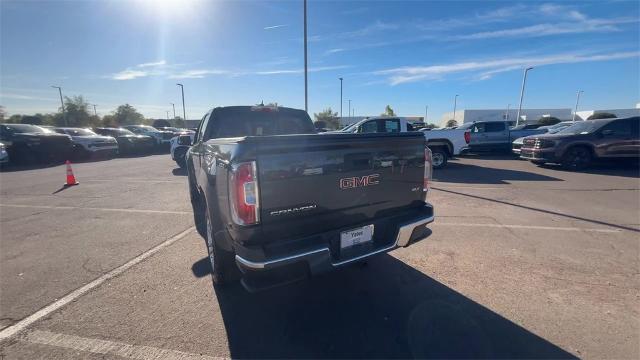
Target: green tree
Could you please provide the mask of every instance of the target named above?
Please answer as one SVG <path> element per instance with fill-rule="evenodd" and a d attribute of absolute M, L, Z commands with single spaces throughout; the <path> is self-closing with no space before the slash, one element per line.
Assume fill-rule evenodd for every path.
<path fill-rule="evenodd" d="M 0 105 L 0 122 L 5 122 L 6 112 L 5 107 Z"/>
<path fill-rule="evenodd" d="M 457 121 L 455 119 L 451 119 L 446 122 L 446 127 L 457 127 L 458 125 Z"/>
<path fill-rule="evenodd" d="M 119 105 L 114 114 L 115 122 L 118 126 L 127 125 L 139 124 L 143 123 L 145 119 L 143 115 L 137 111 L 134 107 L 129 104 Z"/>
<path fill-rule="evenodd" d="M 434 128 L 438 128 L 439 126 L 435 124 L 431 123 L 426 123 L 428 124 L 425 124 L 423 128 L 434 129 Z"/>
<path fill-rule="evenodd" d="M 539 119 L 537 123 L 541 125 L 542 126 L 547 126 L 556 124 L 561 122 L 561 120 L 555 117 L 550 116 L 548 117 L 543 117 Z"/>
<path fill-rule="evenodd" d="M 64 119 L 62 119 L 62 123 L 56 124 L 60 126 L 79 127 L 86 127 L 92 125 L 90 115 L 88 110 L 89 106 L 89 103 L 85 101 L 82 96 L 75 96 L 71 97 L 65 97 L 66 124 L 64 123 Z"/>
<path fill-rule="evenodd" d="M 380 115 L 383 116 L 396 116 L 395 112 L 394 111 L 390 106 L 391 105 L 386 105 L 384 112 Z"/>
<path fill-rule="evenodd" d="M 15 114 L 13 115 L 12 115 L 8 118 L 4 120 L 4 122 L 9 123 L 21 123 L 23 115 Z"/>
<path fill-rule="evenodd" d="M 606 119 L 613 118 L 617 118 L 617 116 L 616 115 L 612 113 L 603 112 L 601 113 L 595 113 L 591 115 L 587 118 L 587 120 Z"/>
<path fill-rule="evenodd" d="M 333 112 L 331 108 L 330 107 L 318 113 L 314 113 L 314 114 L 315 121 L 324 121 L 327 126 L 333 129 L 337 129 L 338 128 L 340 124 L 337 112 Z"/>
<path fill-rule="evenodd" d="M 102 121 L 102 126 L 107 127 L 119 127 L 119 125 L 117 121 L 116 116 L 112 114 L 108 114 L 108 115 L 103 116 Z"/>
<path fill-rule="evenodd" d="M 176 116 L 173 120 L 173 122 L 174 126 L 179 128 L 183 128 L 186 126 L 185 122 L 180 116 Z"/>

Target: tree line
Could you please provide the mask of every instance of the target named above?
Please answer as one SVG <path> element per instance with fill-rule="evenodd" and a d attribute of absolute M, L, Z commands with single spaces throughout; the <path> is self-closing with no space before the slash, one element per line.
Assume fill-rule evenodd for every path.
<path fill-rule="evenodd" d="M 141 124 L 146 124 L 150 125 L 154 120 L 145 118 L 136 108 L 129 104 L 124 104 L 117 107 L 115 111 L 101 117 L 94 114 L 90 107 L 91 105 L 81 96 L 74 96 L 72 97 L 65 97 L 64 106 L 64 112 L 50 113 L 45 114 L 37 113 L 33 115 L 26 115 L 16 114 L 6 117 L 4 110 L 0 111 L 0 122 L 7 123 L 20 123 L 24 124 L 77 127 L 117 127 L 126 125 Z M 172 122 L 174 126 L 183 127 L 185 123 L 181 117 L 176 117 Z"/>

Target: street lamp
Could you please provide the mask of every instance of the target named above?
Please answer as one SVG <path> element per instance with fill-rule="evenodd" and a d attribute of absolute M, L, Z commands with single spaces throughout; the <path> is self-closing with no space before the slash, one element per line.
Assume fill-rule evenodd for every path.
<path fill-rule="evenodd" d="M 576 120 L 576 115 L 578 107 L 578 105 L 580 98 L 581 93 L 585 92 L 581 90 L 580 90 L 578 91 L 577 92 L 577 96 L 575 108 L 573 116 L 573 122 L 577 121 Z"/>
<path fill-rule="evenodd" d="M 343 78 L 341 77 L 339 78 L 340 82 L 340 118 L 344 117 L 343 116 L 342 109 L 343 105 Z"/>
<path fill-rule="evenodd" d="M 175 114 L 175 104 L 173 103 L 169 103 L 172 105 L 173 109 L 173 117 L 175 120 L 176 115 Z"/>
<path fill-rule="evenodd" d="M 94 109 L 94 114 L 97 118 L 97 115 L 96 104 L 92 104 L 92 105 Z"/>
<path fill-rule="evenodd" d="M 517 114 L 516 125 L 517 127 L 519 124 L 520 117 L 521 115 L 521 111 L 524 93 L 527 75 L 528 71 L 532 69 L 533 69 L 533 67 L 529 67 L 524 70 L 523 80 L 521 89 L 520 100 Z"/>
<path fill-rule="evenodd" d="M 351 101 L 349 98 L 348 103 L 349 103 L 348 108 L 349 109 L 348 112 L 350 118 L 351 116 Z"/>
<path fill-rule="evenodd" d="M 308 71 L 307 62 L 307 0 L 304 0 L 304 76 L 305 108 L 305 112 L 308 112 L 308 79 L 307 75 Z"/>
<path fill-rule="evenodd" d="M 184 89 L 183 84 L 177 83 L 176 85 L 181 87 L 182 100 L 183 108 L 183 119 L 186 123 L 186 113 L 184 97 Z"/>
<path fill-rule="evenodd" d="M 425 117 L 423 122 L 426 124 L 427 123 L 428 115 L 428 105 L 426 105 L 425 108 Z"/>
<path fill-rule="evenodd" d="M 169 120 L 169 111 L 166 111 L 166 118 L 168 122 Z"/>
<path fill-rule="evenodd" d="M 507 107 L 506 113 L 505 115 L 505 119 L 508 123 L 509 119 L 510 104 L 510 102 Z"/>
<path fill-rule="evenodd" d="M 457 122 L 456 119 L 456 113 L 457 101 L 457 97 L 460 95 L 456 94 L 454 98 L 454 105 L 453 116 L 453 120 Z"/>
<path fill-rule="evenodd" d="M 65 110 L 64 105 L 62 94 L 61 87 L 57 86 L 50 86 L 53 88 L 57 88 L 59 91 L 60 98 L 61 104 L 61 110 L 62 112 L 65 125 L 66 126 L 68 126 Z"/>

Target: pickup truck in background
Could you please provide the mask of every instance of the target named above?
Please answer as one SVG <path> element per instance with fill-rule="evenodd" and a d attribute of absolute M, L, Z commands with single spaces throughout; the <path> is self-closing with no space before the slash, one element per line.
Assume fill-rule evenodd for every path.
<path fill-rule="evenodd" d="M 519 127 L 510 128 L 508 122 L 504 121 L 483 121 L 464 124 L 456 128 L 456 130 L 470 130 L 469 152 L 512 152 L 512 142 L 518 138 L 545 133 L 547 129 L 528 129 L 523 126 Z"/>
<path fill-rule="evenodd" d="M 424 136 L 427 141 L 427 146 L 432 151 L 433 169 L 439 169 L 445 167 L 449 158 L 459 155 L 465 151 L 469 143 L 470 138 L 468 129 L 462 130 L 457 129 L 430 131 L 426 129 L 419 130 Z M 340 130 L 327 133 L 400 133 L 416 131 L 411 124 L 404 119 L 393 117 L 371 117 L 360 121 L 345 128 Z"/>
<path fill-rule="evenodd" d="M 239 274 L 243 285 L 249 291 L 259 290 L 337 268 L 373 255 L 408 245 L 428 236 L 426 225 L 434 220 L 433 208 L 426 200 L 431 175 L 430 152 L 425 146 L 425 138 L 419 132 L 356 134 L 317 134 L 306 111 L 281 107 L 259 106 L 234 106 L 214 108 L 204 116 L 186 158 L 189 189 L 196 227 L 206 240 L 214 285 L 235 280 Z"/>

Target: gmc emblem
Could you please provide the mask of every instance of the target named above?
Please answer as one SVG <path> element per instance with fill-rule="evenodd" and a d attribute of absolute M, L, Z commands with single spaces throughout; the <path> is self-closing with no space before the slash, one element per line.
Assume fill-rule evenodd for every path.
<path fill-rule="evenodd" d="M 373 174 L 360 177 L 354 177 L 344 178 L 340 179 L 340 186 L 341 190 L 353 188 L 370 186 L 379 184 L 379 174 Z"/>

